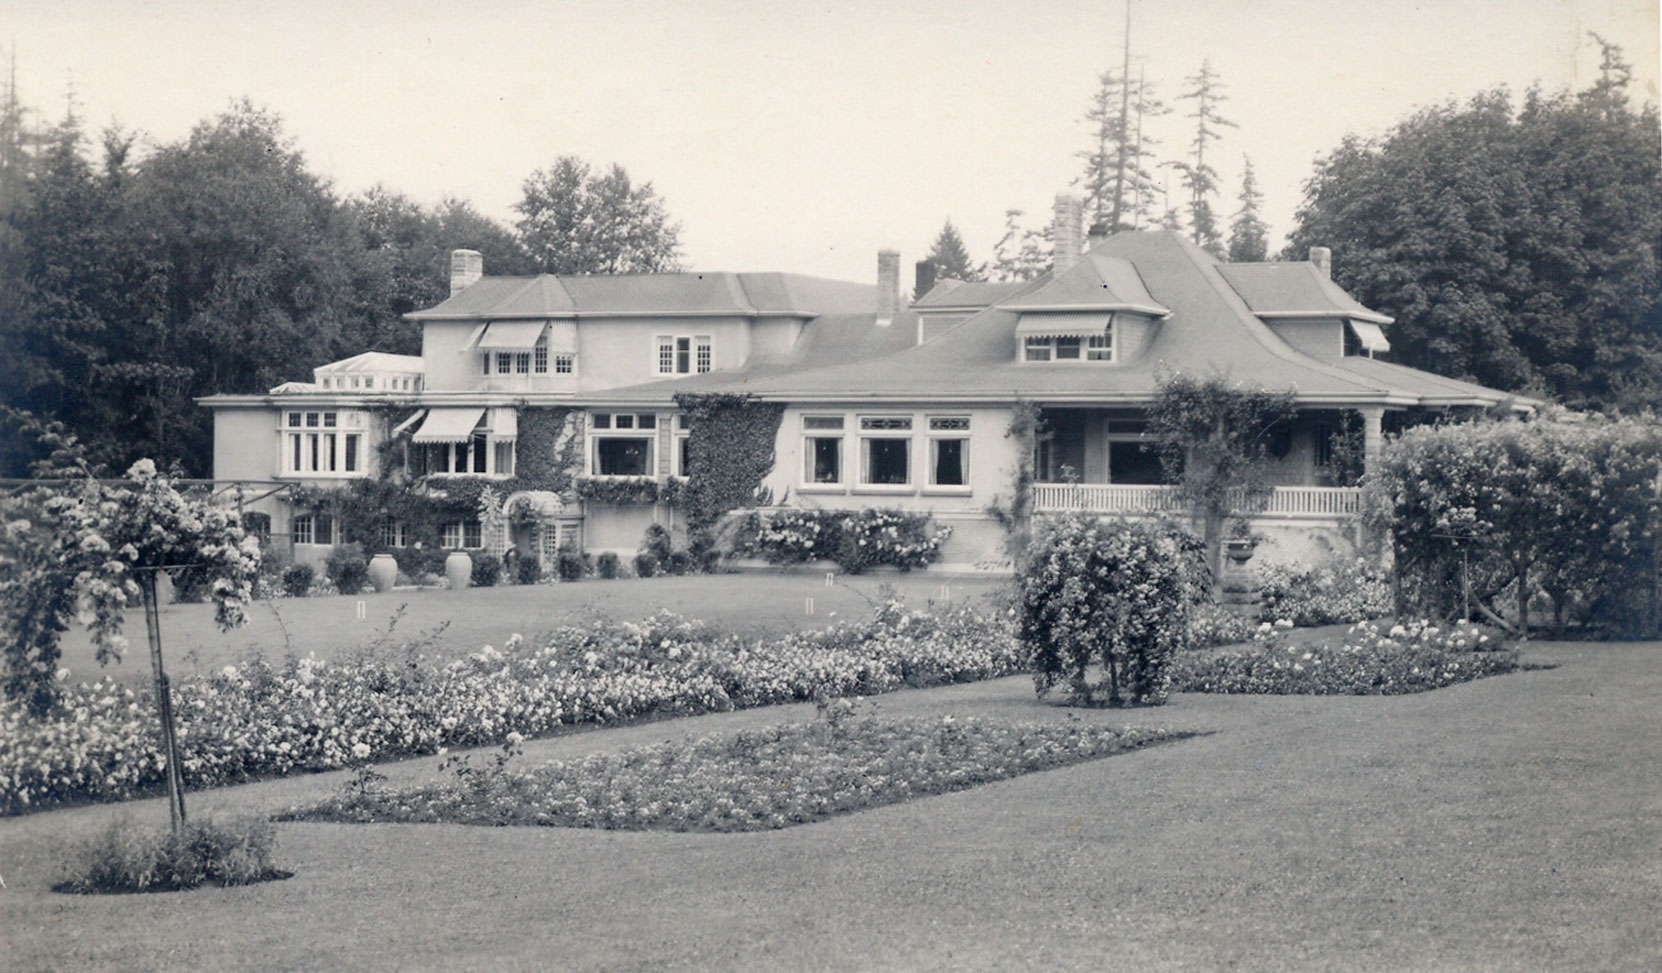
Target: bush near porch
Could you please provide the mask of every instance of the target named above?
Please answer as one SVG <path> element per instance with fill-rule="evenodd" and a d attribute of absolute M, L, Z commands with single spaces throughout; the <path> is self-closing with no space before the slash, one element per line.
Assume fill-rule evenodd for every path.
<path fill-rule="evenodd" d="M 1527 630 L 1530 601 L 1542 593 L 1550 600 L 1556 626 L 1578 623 L 1611 635 L 1635 637 L 1662 633 L 1662 427 L 1653 420 L 1607 418 L 1566 413 L 1528 421 L 1500 421 L 1417 428 L 1388 443 L 1365 488 L 1369 520 L 1390 533 L 1402 592 L 1399 614 L 1453 617 L 1464 613 L 1467 589 L 1472 605 L 1498 618 L 1510 610 L 1511 622 Z"/>

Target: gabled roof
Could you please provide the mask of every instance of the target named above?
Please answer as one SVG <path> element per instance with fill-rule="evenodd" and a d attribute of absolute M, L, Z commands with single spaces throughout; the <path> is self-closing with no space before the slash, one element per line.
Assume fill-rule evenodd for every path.
<path fill-rule="evenodd" d="M 739 274 L 722 272 L 619 275 L 540 275 L 532 277 L 485 277 L 434 307 L 404 315 L 411 321 L 482 320 L 592 316 L 782 316 L 807 318 L 825 314 L 875 310 L 877 289 L 870 285 L 782 273 Z"/>
<path fill-rule="evenodd" d="M 1136 266 L 1130 260 L 1103 252 L 1105 248 L 1100 247 L 1081 257 L 1078 262 L 1040 287 L 1024 291 L 1001 302 L 999 306 L 1006 309 L 1036 311 L 1065 310 L 1082 310 L 1124 311 L 1154 316 L 1170 314 L 1170 309 L 1151 296 Z"/>
<path fill-rule="evenodd" d="M 1024 288 L 1028 282 L 969 282 L 952 279 L 943 279 L 935 284 L 922 298 L 912 303 L 912 307 L 922 310 L 973 309 L 985 308 L 1008 298 Z"/>
<path fill-rule="evenodd" d="M 1311 262 L 1223 263 L 1217 269 L 1257 316 L 1268 319 L 1289 318 L 1341 317 L 1378 324 L 1391 324 L 1393 319 L 1363 306 L 1348 294 Z"/>
<path fill-rule="evenodd" d="M 745 374 L 723 384 L 714 374 L 706 390 L 743 391 L 777 399 L 908 400 L 972 399 L 1097 400 L 1147 400 L 1166 373 L 1226 374 L 1257 387 L 1295 389 L 1301 401 L 1411 404 L 1451 396 L 1482 404 L 1511 399 L 1506 393 L 1442 379 L 1399 366 L 1348 359 L 1342 364 L 1314 359 L 1290 346 L 1259 319 L 1227 281 L 1214 258 L 1180 235 L 1165 231 L 1132 231 L 1113 235 L 1057 280 L 1045 278 L 928 342 L 876 359 L 813 369 Z M 1151 323 L 1152 339 L 1137 358 L 1107 365 L 1090 363 L 1027 363 L 1016 361 L 1016 327 L 1022 310 L 1049 306 L 1067 296 L 1081 309 L 1096 308 L 1104 290 L 1126 304 L 1137 300 L 1164 310 L 1165 316 Z"/>

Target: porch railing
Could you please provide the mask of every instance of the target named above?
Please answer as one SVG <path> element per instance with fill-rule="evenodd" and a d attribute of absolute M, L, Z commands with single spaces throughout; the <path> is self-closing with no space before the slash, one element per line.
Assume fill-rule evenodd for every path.
<path fill-rule="evenodd" d="M 1185 509 L 1176 487 L 1164 485 L 1090 484 L 1064 484 L 1042 483 L 1034 485 L 1035 511 L 1043 512 L 1084 511 L 1135 515 L 1182 514 Z M 1356 488 L 1312 487 L 1275 487 L 1262 509 L 1253 516 L 1310 517 L 1350 517 L 1359 513 L 1361 491 Z"/>

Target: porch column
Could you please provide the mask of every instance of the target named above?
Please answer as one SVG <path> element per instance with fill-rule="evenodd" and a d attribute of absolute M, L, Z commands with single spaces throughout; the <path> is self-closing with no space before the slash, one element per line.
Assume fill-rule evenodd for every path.
<path fill-rule="evenodd" d="M 1366 406 L 1357 408 L 1363 422 L 1363 473 L 1373 472 L 1383 444 L 1383 431 L 1382 424 L 1385 408 L 1378 406 Z"/>

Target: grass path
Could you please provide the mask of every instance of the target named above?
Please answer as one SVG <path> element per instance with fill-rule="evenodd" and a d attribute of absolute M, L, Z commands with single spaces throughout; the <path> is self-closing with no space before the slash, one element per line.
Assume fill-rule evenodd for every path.
<path fill-rule="evenodd" d="M 1662 969 L 1662 935 L 1653 919 L 1662 875 L 1662 645 L 1531 645 L 1525 659 L 1559 665 L 1405 697 L 1178 697 L 1160 711 L 1079 714 L 1035 702 L 1025 678 L 886 695 L 870 703 L 891 714 L 961 714 L 1142 723 L 1216 732 L 1203 738 L 777 832 L 729 835 L 439 826 L 282 824 L 279 863 L 298 872 L 291 880 L 244 888 L 142 896 L 73 898 L 51 894 L 54 837 L 85 833 L 123 812 L 164 821 L 161 802 L 74 809 L 0 821 L 0 932 L 6 969 L 292 968 L 661 969 Z M 572 734 L 528 745 L 527 760 L 559 757 L 809 716 L 808 704 Z M 192 810 L 275 810 L 329 792 L 341 773 L 235 787 L 192 797 Z M 391 766 L 394 782 L 433 774 L 436 758 Z"/>

